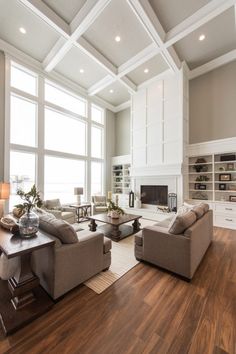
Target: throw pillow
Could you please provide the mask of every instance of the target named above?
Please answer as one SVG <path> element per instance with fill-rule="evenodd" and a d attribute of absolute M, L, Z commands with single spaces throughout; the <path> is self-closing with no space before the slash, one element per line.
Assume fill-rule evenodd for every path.
<path fill-rule="evenodd" d="M 63 220 L 57 219 L 56 218 L 46 214 L 47 215 L 44 214 L 40 216 L 39 221 L 39 227 L 44 231 L 58 238 L 61 242 L 65 244 L 69 244 L 78 242 L 77 234 L 76 233 L 73 227 L 68 223 Z"/>
<path fill-rule="evenodd" d="M 201 203 L 200 206 L 204 209 L 204 213 L 205 213 L 209 211 L 209 204 L 205 203 Z"/>
<path fill-rule="evenodd" d="M 204 209 L 201 205 L 197 205 L 193 207 L 192 210 L 196 215 L 197 219 L 201 218 L 204 214 L 205 213 Z"/>
<path fill-rule="evenodd" d="M 177 216 L 173 223 L 169 229 L 169 233 L 174 234 L 181 234 L 195 222 L 197 218 L 196 219 L 196 214 L 192 211 L 188 211 L 188 212 L 181 215 L 177 215 Z"/>

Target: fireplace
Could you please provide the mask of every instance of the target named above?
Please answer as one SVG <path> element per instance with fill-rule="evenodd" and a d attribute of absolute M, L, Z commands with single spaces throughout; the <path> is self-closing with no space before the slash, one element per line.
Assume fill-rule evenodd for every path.
<path fill-rule="evenodd" d="M 142 204 L 156 205 L 161 206 L 167 206 L 168 204 L 168 186 L 166 185 L 141 185 L 141 200 Z"/>

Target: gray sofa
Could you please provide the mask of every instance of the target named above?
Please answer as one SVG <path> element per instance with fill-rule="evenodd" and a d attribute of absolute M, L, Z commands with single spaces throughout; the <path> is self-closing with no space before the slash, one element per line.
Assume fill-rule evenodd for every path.
<path fill-rule="evenodd" d="M 32 256 L 32 267 L 37 276 L 39 277 L 41 285 L 53 299 L 56 299 L 75 287 L 84 282 L 101 271 L 108 269 L 111 263 L 111 241 L 105 237 L 101 232 L 79 231 L 77 232 L 78 242 L 69 244 L 63 244 L 59 239 L 41 230 L 40 231 L 56 241 L 54 246 L 35 251 Z"/>
<path fill-rule="evenodd" d="M 169 229 L 168 223 L 162 223 L 146 227 L 135 236 L 135 255 L 138 260 L 146 261 L 180 275 L 186 278 L 191 279 L 202 259 L 212 240 L 213 234 L 213 214 L 212 210 L 208 210 L 204 215 L 199 218 L 181 234 L 173 234 L 168 231 Z"/>

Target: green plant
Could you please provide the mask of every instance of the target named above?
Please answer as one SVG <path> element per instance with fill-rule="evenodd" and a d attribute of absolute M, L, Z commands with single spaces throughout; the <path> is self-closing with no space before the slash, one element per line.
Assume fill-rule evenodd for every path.
<path fill-rule="evenodd" d="M 40 197 L 40 195 L 36 188 L 35 183 L 30 190 L 29 192 L 25 192 L 21 189 L 19 189 L 18 188 L 17 193 L 24 202 L 21 204 L 17 204 L 15 207 L 21 211 L 22 213 L 23 211 L 29 213 L 34 206 L 40 207 L 44 204 L 43 203 Z"/>
<path fill-rule="evenodd" d="M 125 214 L 123 209 L 121 208 L 113 202 L 111 201 L 109 201 L 108 207 L 108 211 L 111 212 L 111 211 L 115 211 L 119 214 L 123 215 Z"/>

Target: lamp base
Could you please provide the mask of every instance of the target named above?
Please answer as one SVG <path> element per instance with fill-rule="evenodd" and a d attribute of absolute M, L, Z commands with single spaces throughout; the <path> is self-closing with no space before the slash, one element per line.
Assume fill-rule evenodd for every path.
<path fill-rule="evenodd" d="M 77 204 L 80 205 L 81 203 L 81 196 L 79 195 L 77 195 Z"/>

